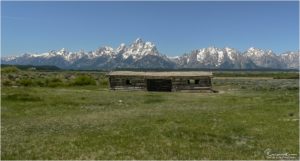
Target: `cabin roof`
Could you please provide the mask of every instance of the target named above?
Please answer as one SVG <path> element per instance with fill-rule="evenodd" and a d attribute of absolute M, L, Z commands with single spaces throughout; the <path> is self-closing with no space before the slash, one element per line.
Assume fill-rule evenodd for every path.
<path fill-rule="evenodd" d="M 110 76 L 146 76 L 163 77 L 192 77 L 203 76 L 207 76 L 211 77 L 212 76 L 212 72 L 194 71 L 180 71 L 156 72 L 147 72 L 129 71 L 113 71 L 108 74 Z"/>

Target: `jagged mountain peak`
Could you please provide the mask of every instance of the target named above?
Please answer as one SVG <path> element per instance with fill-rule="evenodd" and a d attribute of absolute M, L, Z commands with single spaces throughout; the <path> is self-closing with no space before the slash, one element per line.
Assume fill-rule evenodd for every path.
<path fill-rule="evenodd" d="M 131 45 L 131 47 L 138 47 L 143 48 L 141 47 L 150 48 L 154 48 L 155 47 L 154 43 L 153 43 L 149 41 L 145 41 L 140 38 L 137 38 Z"/>
<path fill-rule="evenodd" d="M 259 56 L 259 57 L 264 55 L 265 53 L 265 51 L 261 49 L 252 47 L 251 47 L 246 51 L 246 55 L 249 56 Z"/>
<path fill-rule="evenodd" d="M 113 51 L 114 49 L 112 47 L 108 46 L 104 46 L 97 49 L 100 50 L 104 50 Z"/>
<path fill-rule="evenodd" d="M 247 56 L 255 56 L 259 57 L 267 55 L 270 55 L 275 56 L 275 53 L 271 50 L 265 50 L 257 48 L 251 47 L 245 52 Z"/>
<path fill-rule="evenodd" d="M 131 47 L 140 47 L 144 46 L 145 43 L 142 39 L 138 38 L 131 44 Z"/>
<path fill-rule="evenodd" d="M 254 47 L 250 47 L 247 51 L 251 51 L 250 52 L 252 51 L 256 51 L 261 49 L 259 49 Z"/>
<path fill-rule="evenodd" d="M 69 52 L 67 49 L 63 48 L 57 52 L 55 52 L 57 56 L 58 55 L 66 56 L 70 53 Z"/>
<path fill-rule="evenodd" d="M 141 38 L 137 38 L 134 42 L 135 44 L 144 43 L 144 42 Z"/>
<path fill-rule="evenodd" d="M 226 46 L 225 48 L 224 46 L 224 50 L 228 52 L 238 52 L 238 50 L 234 48 Z"/>
<path fill-rule="evenodd" d="M 119 48 L 122 47 L 120 48 L 125 47 L 126 47 L 126 44 L 125 43 L 121 43 L 119 47 Z"/>
<path fill-rule="evenodd" d="M 120 52 L 124 53 L 125 52 L 127 48 L 125 43 L 121 43 L 120 45 L 116 50 L 117 53 L 121 53 Z"/>
<path fill-rule="evenodd" d="M 58 50 L 63 53 L 64 53 L 68 51 L 64 48 L 60 49 L 62 50 Z"/>
<path fill-rule="evenodd" d="M 98 48 L 95 52 L 92 52 L 92 55 L 89 55 L 89 58 L 94 58 L 104 56 L 114 56 L 115 54 L 114 49 L 112 47 L 108 46 L 106 46 Z"/>
<path fill-rule="evenodd" d="M 259 48 L 254 47 L 250 47 L 247 51 L 248 52 L 264 52 L 264 50 Z"/>
<path fill-rule="evenodd" d="M 154 55 L 158 56 L 160 55 L 155 45 L 151 42 L 144 42 L 142 39 L 138 38 L 135 42 L 130 45 L 123 54 L 123 58 L 126 59 L 130 57 L 131 57 L 136 60 L 141 58 L 147 55 Z"/>
<path fill-rule="evenodd" d="M 206 48 L 202 48 L 202 50 L 200 48 L 200 51 L 204 51 L 215 53 L 215 52 L 220 51 L 220 49 L 214 46 L 210 46 Z"/>

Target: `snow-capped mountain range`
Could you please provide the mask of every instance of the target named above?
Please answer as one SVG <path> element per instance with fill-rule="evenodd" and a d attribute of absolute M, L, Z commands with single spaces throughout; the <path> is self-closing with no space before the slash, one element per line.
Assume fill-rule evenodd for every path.
<path fill-rule="evenodd" d="M 224 48 L 211 47 L 194 50 L 189 53 L 186 53 L 181 56 L 173 57 L 168 57 L 159 52 L 154 44 L 150 42 L 145 42 L 138 37 L 131 45 L 127 46 L 125 44 L 121 44 L 117 49 L 107 46 L 102 47 L 94 51 L 86 52 L 82 51 L 74 52 L 70 52 L 65 49 L 64 48 L 58 51 L 52 51 L 40 54 L 26 54 L 19 56 L 1 57 L 1 64 L 37 65 L 54 65 L 64 69 L 103 69 L 126 68 L 166 68 L 170 69 L 181 68 L 200 68 L 223 69 L 254 69 L 261 68 L 284 69 L 299 69 L 299 51 L 295 52 L 288 52 L 277 55 L 270 50 L 265 51 L 263 50 L 251 47 L 246 52 L 241 52 L 233 48 L 224 47 Z"/>

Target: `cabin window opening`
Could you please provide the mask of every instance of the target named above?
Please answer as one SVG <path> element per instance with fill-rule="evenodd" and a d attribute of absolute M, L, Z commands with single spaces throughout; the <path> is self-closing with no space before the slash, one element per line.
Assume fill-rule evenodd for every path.
<path fill-rule="evenodd" d="M 132 84 L 131 80 L 127 79 L 126 81 L 126 85 L 132 85 Z"/>
<path fill-rule="evenodd" d="M 191 79 L 190 78 L 187 82 L 189 83 L 187 84 L 195 84 L 195 80 Z"/>
<path fill-rule="evenodd" d="M 200 80 L 198 78 L 196 81 L 195 79 L 195 84 L 199 84 Z"/>

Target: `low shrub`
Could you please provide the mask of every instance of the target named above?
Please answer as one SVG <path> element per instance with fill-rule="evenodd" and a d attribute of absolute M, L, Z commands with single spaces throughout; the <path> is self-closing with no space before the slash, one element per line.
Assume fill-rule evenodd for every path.
<path fill-rule="evenodd" d="M 35 83 L 37 85 L 41 87 L 45 87 L 46 85 L 45 81 L 38 79 L 40 80 L 36 80 Z"/>
<path fill-rule="evenodd" d="M 12 84 L 13 83 L 9 80 L 4 80 L 2 83 L 3 86 L 11 86 Z"/>
<path fill-rule="evenodd" d="M 62 80 L 58 78 L 53 78 L 49 79 L 46 79 L 45 84 L 46 86 L 50 87 L 54 87 L 63 86 L 64 85 Z"/>
<path fill-rule="evenodd" d="M 30 79 L 24 78 L 26 79 L 22 79 L 17 82 L 17 84 L 19 84 L 21 86 L 27 86 L 25 87 L 29 86 L 33 86 L 34 84 L 32 80 Z"/>
<path fill-rule="evenodd" d="M 8 76 L 7 76 L 9 80 L 14 80 L 18 77 L 14 74 L 8 74 Z"/>
<path fill-rule="evenodd" d="M 73 85 L 78 86 L 91 85 L 95 85 L 96 83 L 96 82 L 91 76 L 85 75 L 79 75 L 81 76 L 77 76 L 74 80 L 75 81 L 70 84 Z"/>
<path fill-rule="evenodd" d="M 99 86 L 102 87 L 107 87 L 108 85 L 108 79 L 104 78 L 100 78 L 102 79 L 99 79 Z"/>
<path fill-rule="evenodd" d="M 11 67 L 5 67 L 1 69 L 1 72 L 4 73 L 16 73 L 20 71 L 17 67 L 13 66 L 9 66 Z"/>

